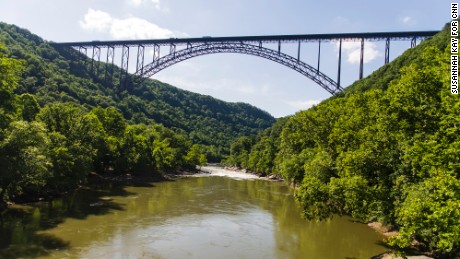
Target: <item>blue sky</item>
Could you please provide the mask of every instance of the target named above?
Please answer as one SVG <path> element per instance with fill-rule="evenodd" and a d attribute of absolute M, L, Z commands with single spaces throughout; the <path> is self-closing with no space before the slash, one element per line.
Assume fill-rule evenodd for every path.
<path fill-rule="evenodd" d="M 58 42 L 125 39 L 184 37 L 298 34 L 431 30 L 439 30 L 449 21 L 450 1 L 442 0 L 398 0 L 378 1 L 364 0 L 330 1 L 290 0 L 279 1 L 271 0 L 82 0 L 75 1 L 58 0 L 0 0 L 0 21 L 23 27 L 47 40 Z M 293 114 L 300 110 L 305 109 L 330 96 L 329 93 L 307 78 L 281 65 L 261 58 L 237 54 L 214 54 L 195 58 L 179 63 L 156 74 L 154 78 L 183 89 L 212 96 L 227 101 L 249 103 L 269 112 L 276 117 Z M 349 42 L 344 45 L 343 55 L 342 85 L 346 86 L 358 79 L 357 43 Z M 333 43 L 324 43 L 321 48 L 321 71 L 335 79 L 337 75 L 337 46 Z M 364 74 L 368 74 L 383 64 L 383 43 L 375 42 L 366 43 L 366 59 Z M 303 44 L 302 49 L 302 60 L 316 67 L 318 44 Z M 394 58 L 408 46 L 411 42 L 392 42 L 390 58 Z M 294 55 L 296 46 L 283 46 L 283 50 Z"/>

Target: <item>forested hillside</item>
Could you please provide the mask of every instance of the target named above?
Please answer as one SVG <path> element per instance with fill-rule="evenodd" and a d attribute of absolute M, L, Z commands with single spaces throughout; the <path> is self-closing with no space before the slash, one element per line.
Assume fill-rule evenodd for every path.
<path fill-rule="evenodd" d="M 182 90 L 155 80 L 148 80 L 140 85 L 135 85 L 127 91 L 120 92 L 118 88 L 118 82 L 108 83 L 104 80 L 103 64 L 99 65 L 100 73 L 91 73 L 90 61 L 82 62 L 85 57 L 76 50 L 65 48 L 58 48 L 29 32 L 16 26 L 0 23 L 0 40 L 6 47 L 3 54 L 7 57 L 26 61 L 26 65 L 15 92 L 19 94 L 28 93 L 35 95 L 40 107 L 58 101 L 79 104 L 89 109 L 99 106 L 103 108 L 114 107 L 132 124 L 141 123 L 148 124 L 153 122 L 162 124 L 166 127 L 185 135 L 194 143 L 206 145 L 209 159 L 216 160 L 227 152 L 232 140 L 239 136 L 255 134 L 268 127 L 274 122 L 274 118 L 269 114 L 248 104 L 240 103 L 227 103 L 208 96 L 201 95 Z M 114 72 L 115 78 L 120 71 L 117 67 Z"/>
<path fill-rule="evenodd" d="M 157 123 L 143 124 L 128 124 L 122 114 L 113 107 L 104 108 L 100 107 L 88 108 L 73 102 L 52 102 L 41 107 L 37 101 L 37 95 L 27 93 L 19 94 L 13 92 L 22 80 L 21 76 L 23 71 L 29 68 L 24 60 L 6 57 L 7 49 L 0 43 L 0 205 L 5 205 L 4 201 L 31 200 L 59 194 L 85 184 L 90 173 L 107 173 L 112 176 L 126 173 L 135 174 L 145 174 L 152 176 L 173 170 L 194 169 L 198 165 L 205 163 L 204 147 L 193 143 L 183 134 L 177 133 Z"/>
<path fill-rule="evenodd" d="M 15 26 L 0 23 L 0 206 L 9 200 L 17 201 L 57 195 L 85 184 L 92 172 L 113 176 L 124 174 L 155 176 L 166 172 L 187 169 L 192 169 L 206 162 L 207 158 L 217 160 L 227 152 L 230 141 L 238 136 L 256 133 L 274 123 L 274 118 L 267 113 L 247 104 L 222 102 L 211 97 L 187 92 L 154 80 L 147 80 L 145 84 L 132 86 L 126 91 L 120 91 L 118 85 L 112 85 L 89 72 L 91 63 L 85 56 L 70 48 L 57 49 L 37 36 Z M 120 72 L 117 68 L 115 74 Z"/>
<path fill-rule="evenodd" d="M 449 37 L 450 28 L 446 28 L 441 33 L 417 46 L 363 80 L 355 83 L 340 96 L 329 99 L 314 107 L 280 122 L 256 137 L 242 137 L 231 145 L 231 155 L 226 159 L 226 163 L 243 167 L 265 174 L 279 174 L 287 181 L 296 186 L 296 197 L 304 209 L 304 216 L 308 219 L 322 219 L 335 215 L 350 215 L 365 222 L 378 221 L 395 227 L 400 233 L 388 241 L 393 246 L 402 248 L 413 247 L 438 257 L 457 258 L 460 254 L 460 149 L 460 97 L 450 93 L 450 56 Z"/>

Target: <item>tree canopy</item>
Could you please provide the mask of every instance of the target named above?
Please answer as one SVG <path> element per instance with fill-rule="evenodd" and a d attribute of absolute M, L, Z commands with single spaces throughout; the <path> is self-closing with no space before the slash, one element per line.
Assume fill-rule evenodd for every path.
<path fill-rule="evenodd" d="M 365 222 L 378 221 L 391 225 L 399 230 L 399 234 L 389 240 L 389 244 L 403 248 L 411 246 L 416 239 L 420 251 L 428 251 L 438 256 L 452 257 L 460 256 L 460 219 L 459 215 L 460 187 L 460 97 L 450 93 L 450 65 L 449 28 L 445 28 L 441 33 L 405 53 L 394 61 L 378 70 L 369 77 L 350 86 L 342 95 L 329 99 L 306 111 L 302 111 L 258 135 L 254 140 L 245 136 L 233 142 L 230 154 L 225 163 L 242 167 L 265 174 L 279 174 L 287 181 L 296 186 L 296 197 L 303 208 L 305 218 L 321 220 L 336 215 L 350 215 Z"/>
<path fill-rule="evenodd" d="M 127 90 L 122 91 L 118 81 L 119 75 L 122 71 L 118 67 L 110 68 L 109 72 L 113 72 L 112 78 L 108 79 L 105 75 L 105 64 L 96 62 L 94 69 L 90 59 L 72 48 L 60 48 L 21 28 L 0 22 L 0 42 L 4 42 L 6 47 L 3 51 L 7 57 L 25 61 L 26 65 L 20 79 L 8 84 L 10 88 L 16 88 L 15 93 L 26 94 L 33 94 L 37 102 L 41 107 L 54 102 L 69 102 L 81 105 L 89 109 L 98 107 L 115 109 L 120 112 L 128 124 L 142 124 L 158 123 L 178 133 L 184 134 L 196 144 L 205 145 L 208 159 L 216 162 L 229 152 L 231 141 L 240 136 L 255 134 L 272 125 L 274 118 L 268 113 L 248 104 L 224 102 L 211 97 L 186 91 L 158 81 L 148 79 L 142 84 L 130 86 Z M 25 112 L 33 112 L 32 104 L 28 104 Z"/>

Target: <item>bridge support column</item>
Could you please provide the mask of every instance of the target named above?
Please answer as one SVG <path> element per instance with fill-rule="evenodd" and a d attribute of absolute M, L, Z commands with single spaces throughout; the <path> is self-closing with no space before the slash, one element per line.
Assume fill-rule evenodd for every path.
<path fill-rule="evenodd" d="M 341 65 L 342 49 L 342 39 L 340 39 L 339 44 L 339 48 L 338 65 L 338 71 L 337 80 L 337 84 L 340 88 L 341 72 Z"/>
<path fill-rule="evenodd" d="M 153 59 L 152 63 L 155 63 L 160 57 L 160 45 L 155 44 L 153 48 Z"/>
<path fill-rule="evenodd" d="M 317 68 L 317 72 L 319 75 L 320 64 L 321 48 L 321 40 L 319 40 L 318 43 L 318 57 Z"/>
<path fill-rule="evenodd" d="M 98 71 L 98 65 L 100 61 L 100 53 L 101 55 L 100 47 L 96 46 L 93 47 L 92 55 L 91 72 L 92 74 L 97 75 Z"/>
<path fill-rule="evenodd" d="M 141 71 L 139 72 L 143 73 L 144 63 L 144 59 L 145 47 L 143 45 L 139 45 L 138 48 L 137 54 L 136 67 L 136 71 Z"/>
<path fill-rule="evenodd" d="M 171 43 L 170 46 L 170 54 L 174 55 L 173 56 L 174 59 L 175 57 L 176 49 L 176 45 Z"/>
<path fill-rule="evenodd" d="M 86 47 L 80 46 L 78 49 L 78 51 L 84 55 L 86 56 L 82 59 L 83 66 L 87 67 L 86 66 L 87 54 L 87 49 Z"/>
<path fill-rule="evenodd" d="M 388 38 L 386 39 L 385 48 L 385 59 L 384 63 L 387 64 L 389 63 L 389 59 L 390 47 L 390 38 Z"/>
<path fill-rule="evenodd" d="M 362 38 L 361 41 L 361 45 L 360 60 L 359 77 L 359 79 L 362 79 L 363 77 L 363 73 L 364 57 L 364 38 Z"/>
<path fill-rule="evenodd" d="M 128 75 L 129 61 L 129 46 L 125 45 L 123 45 L 122 48 L 122 52 L 121 67 L 119 81 L 119 88 L 121 89 L 125 86 L 127 79 Z"/>
<path fill-rule="evenodd" d="M 115 48 L 112 46 L 108 46 L 107 49 L 107 54 L 105 68 L 105 75 L 104 79 L 107 83 L 111 84 L 112 82 L 114 67 L 114 58 Z M 111 65 L 108 64 L 112 63 L 111 64 Z M 110 68 L 110 72 L 109 70 Z"/>
<path fill-rule="evenodd" d="M 298 41 L 298 48 L 297 57 L 297 61 L 301 60 L 300 59 L 300 55 L 301 45 L 301 41 Z"/>

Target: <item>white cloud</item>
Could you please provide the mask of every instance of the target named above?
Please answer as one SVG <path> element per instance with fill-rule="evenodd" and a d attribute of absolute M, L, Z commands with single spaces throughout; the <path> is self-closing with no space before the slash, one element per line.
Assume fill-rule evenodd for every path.
<path fill-rule="evenodd" d="M 137 7 L 143 4 L 153 4 L 154 7 L 158 9 L 160 9 L 160 0 L 128 0 L 128 2 L 132 5 L 133 5 Z"/>
<path fill-rule="evenodd" d="M 128 2 L 133 5 L 136 6 L 138 6 L 142 4 L 143 0 L 129 0 Z"/>
<path fill-rule="evenodd" d="M 361 41 L 343 41 L 342 44 L 342 55 L 345 54 L 347 62 L 354 64 L 360 64 L 361 48 Z M 372 42 L 365 41 L 364 46 L 364 55 L 363 62 L 367 64 L 378 57 L 382 56 L 381 52 L 377 50 L 376 44 Z M 339 47 L 339 42 L 334 42 L 337 52 Z"/>
<path fill-rule="evenodd" d="M 400 22 L 404 24 L 405 25 L 415 25 L 416 23 L 416 21 L 410 16 L 403 16 L 405 17 L 400 18 Z"/>
<path fill-rule="evenodd" d="M 132 17 L 133 18 L 121 19 L 114 19 L 111 25 L 110 32 L 111 36 L 117 39 L 143 39 L 166 38 L 173 37 L 174 33 L 167 29 L 162 28 L 155 24 L 149 22 L 140 18 Z"/>
<path fill-rule="evenodd" d="M 318 100 L 304 100 L 300 101 L 291 101 L 287 102 L 288 105 L 295 108 L 295 109 L 300 110 L 305 110 L 310 108 L 320 103 L 322 101 Z"/>
<path fill-rule="evenodd" d="M 133 17 L 122 19 L 114 18 L 108 13 L 98 10 L 89 9 L 85 15 L 83 21 L 78 22 L 82 28 L 89 31 L 108 32 L 113 39 L 144 39 L 167 38 L 174 37 L 177 35 L 185 35 L 184 33 L 176 32 L 160 27 L 159 26 L 141 18 Z"/>
<path fill-rule="evenodd" d="M 112 17 L 107 13 L 102 11 L 96 10 L 94 10 L 90 8 L 84 17 L 84 20 L 79 22 L 81 27 L 86 30 L 103 31 L 108 29 L 111 25 L 113 21 Z"/>
<path fill-rule="evenodd" d="M 411 22 L 412 18 L 408 16 L 402 18 L 402 22 L 406 24 L 410 22 Z"/>

